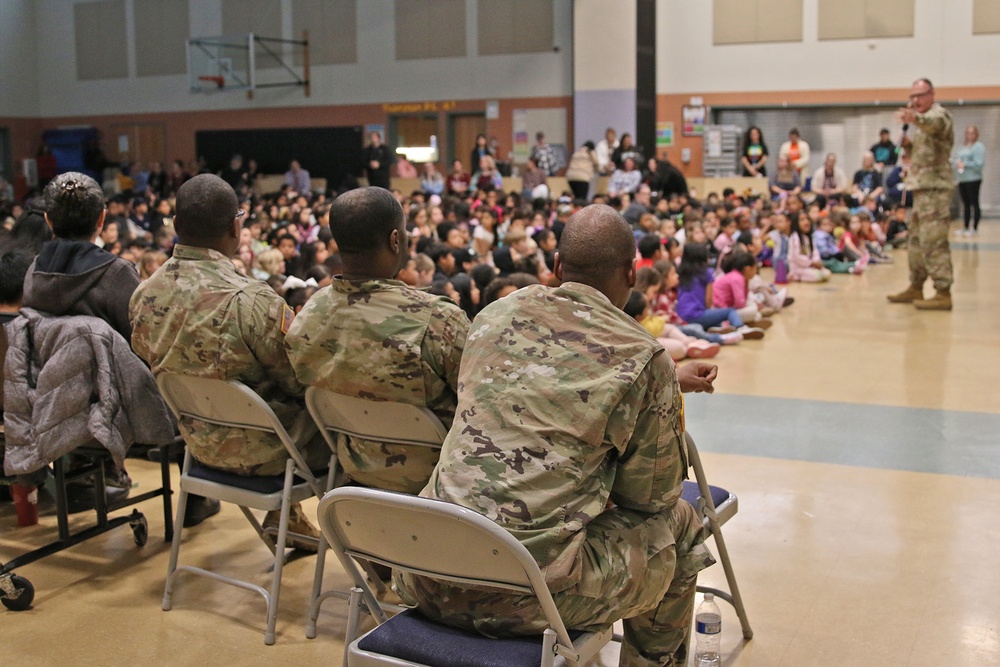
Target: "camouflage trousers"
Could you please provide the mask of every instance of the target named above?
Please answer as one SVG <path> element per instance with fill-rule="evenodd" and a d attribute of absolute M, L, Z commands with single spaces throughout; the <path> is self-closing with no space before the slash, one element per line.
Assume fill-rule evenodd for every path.
<path fill-rule="evenodd" d="M 439 456 L 439 449 L 415 445 L 402 445 L 372 441 L 339 434 L 337 438 L 338 460 L 348 478 L 364 486 L 416 495 L 426 486 Z"/>
<path fill-rule="evenodd" d="M 556 605 L 568 629 L 593 630 L 606 628 L 624 618 L 624 637 L 619 664 L 626 667 L 655 667 L 686 664 L 698 572 L 716 562 L 704 544 L 706 533 L 692 506 L 679 500 L 673 509 L 651 515 L 623 509 L 606 511 L 588 525 L 580 556 L 581 579 L 570 588 L 552 594 Z M 460 587 L 408 574 L 394 573 L 394 586 L 405 603 L 417 605 L 426 616 L 456 627 L 494 637 L 541 633 L 547 626 L 540 608 L 532 597 L 489 590 Z"/>
<path fill-rule="evenodd" d="M 908 254 L 911 285 L 921 287 L 929 275 L 933 280 L 935 289 L 940 291 L 949 290 L 953 282 L 953 271 L 948 237 L 950 218 L 950 207 L 953 191 L 949 189 L 935 189 L 913 191 L 913 212 L 909 227 L 909 247 Z"/>

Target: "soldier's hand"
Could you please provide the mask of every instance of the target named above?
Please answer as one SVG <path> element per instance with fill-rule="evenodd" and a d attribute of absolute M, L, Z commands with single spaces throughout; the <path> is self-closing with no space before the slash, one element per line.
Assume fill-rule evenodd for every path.
<path fill-rule="evenodd" d="M 694 361 L 677 368 L 677 377 L 682 393 L 714 393 L 713 383 L 717 376 L 718 369 L 717 365 L 699 361 Z"/>

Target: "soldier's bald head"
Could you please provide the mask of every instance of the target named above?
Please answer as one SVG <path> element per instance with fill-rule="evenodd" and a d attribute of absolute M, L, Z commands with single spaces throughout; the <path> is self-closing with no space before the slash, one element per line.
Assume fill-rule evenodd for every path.
<path fill-rule="evenodd" d="M 563 280 L 583 283 L 596 288 L 615 300 L 610 291 L 616 293 L 630 288 L 629 280 L 634 282 L 634 265 L 636 246 L 633 231 L 617 211 L 607 205 L 590 205 L 574 213 L 566 223 L 558 247 L 558 254 Z"/>
<path fill-rule="evenodd" d="M 236 193 L 230 185 L 216 175 L 210 174 L 200 174 L 185 182 L 177 191 L 174 225 L 179 237 L 185 242 L 198 241 L 208 241 L 225 237 L 232 229 L 239 205 Z"/>
<path fill-rule="evenodd" d="M 635 256 L 636 248 L 634 235 L 630 227 L 616 210 L 607 205 L 590 205 L 576 212 L 569 218 L 562 234 L 558 248 L 564 271 L 571 271 L 575 274 L 602 274 L 614 268 L 629 267 Z"/>
<path fill-rule="evenodd" d="M 331 205 L 329 213 L 330 230 L 342 254 L 362 254 L 374 252 L 386 246 L 391 232 L 400 228 L 404 222 L 403 209 L 390 191 L 379 187 L 366 187 L 349 191 L 337 197 Z"/>

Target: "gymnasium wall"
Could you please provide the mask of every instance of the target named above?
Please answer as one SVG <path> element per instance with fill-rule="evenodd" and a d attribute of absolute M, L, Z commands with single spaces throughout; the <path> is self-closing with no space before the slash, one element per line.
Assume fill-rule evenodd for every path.
<path fill-rule="evenodd" d="M 1000 59 L 1000 34 L 976 34 L 984 25 L 982 10 L 993 0 L 892 0 L 884 5 L 912 6 L 912 37 L 819 39 L 821 32 L 829 34 L 830 11 L 853 12 L 860 6 L 877 17 L 881 0 L 818 0 L 790 0 L 801 5 L 801 38 L 793 41 L 717 44 L 712 2 L 689 2 L 685 0 L 658 0 L 658 122 L 675 122 L 675 146 L 664 152 L 689 175 L 701 175 L 703 139 L 681 136 L 682 107 L 698 96 L 707 105 L 733 109 L 774 108 L 801 108 L 843 105 L 894 108 L 905 102 L 911 80 L 923 76 L 933 79 L 941 102 L 955 107 L 961 102 L 1000 102 L 1000 71 L 994 66 Z M 789 0 L 744 0 L 744 6 L 755 5 L 760 8 L 759 32 L 769 23 L 763 9 L 776 3 L 789 4 Z M 785 138 L 771 136 L 768 143 L 774 152 Z M 690 148 L 691 162 L 681 165 L 681 150 Z M 974 6 L 979 10 L 974 31 Z"/>
<path fill-rule="evenodd" d="M 13 61 L 26 67 L 0 69 L 0 82 L 27 91 L 16 109 L 0 94 L 0 124 L 11 128 L 16 160 L 27 157 L 37 148 L 38 136 L 22 137 L 24 126 L 3 122 L 4 116 L 40 117 L 42 128 L 89 123 L 104 131 L 126 123 L 163 123 L 167 158 L 194 159 L 194 130 L 235 126 L 294 127 L 343 124 L 386 124 L 389 114 L 416 104 L 442 110 L 457 110 L 485 112 L 488 101 L 499 101 L 500 118 L 487 119 L 487 132 L 498 136 L 504 154 L 511 150 L 513 109 L 542 107 L 566 109 L 567 126 L 572 133 L 572 0 L 329 0 L 31 0 L 0 0 L 0 48 L 8 48 L 8 36 L 19 22 L 30 48 Z M 257 90 L 252 100 L 240 92 L 191 94 L 187 73 L 159 73 L 178 70 L 174 45 L 190 36 L 208 36 L 252 29 L 275 37 L 302 38 L 297 30 L 305 15 L 345 20 L 344 8 L 352 9 L 354 48 L 322 42 L 344 26 L 325 31 L 314 28 L 310 98 L 298 87 Z M 464 21 L 432 25 L 424 19 L 443 5 L 464 14 Z M 506 25 L 503 21 L 507 5 L 520 15 L 538 14 L 531 26 Z M 150 32 L 148 12 L 168 11 L 162 30 L 173 33 L 170 38 Z M 123 13 L 124 34 L 107 32 L 106 25 Z M 116 158 L 116 137 L 104 136 L 104 149 L 109 158 Z M 179 26 L 175 16 L 181 11 L 187 15 L 187 26 Z M 433 43 L 451 40 L 441 56 Z M 159 60 L 147 56 L 150 51 L 163 54 Z"/>
<path fill-rule="evenodd" d="M 16 2 L 5 1 L 0 3 L 0 68 L 0 117 L 36 117 L 38 110 L 38 87 L 33 65 L 36 57 L 35 13 L 32 8 L 32 4 L 27 0 L 20 0 Z M 28 66 L 27 73 L 24 65 Z"/>

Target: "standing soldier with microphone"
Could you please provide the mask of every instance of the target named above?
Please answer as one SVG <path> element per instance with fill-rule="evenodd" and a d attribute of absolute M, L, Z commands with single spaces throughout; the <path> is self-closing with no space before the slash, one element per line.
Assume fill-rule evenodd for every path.
<path fill-rule="evenodd" d="M 913 213 L 909 228 L 909 254 L 910 286 L 902 292 L 887 296 L 891 303 L 913 303 L 918 309 L 951 311 L 952 307 L 951 290 L 953 274 L 948 237 L 951 203 L 954 186 L 954 177 L 949 162 L 954 139 L 952 115 L 935 101 L 934 87 L 928 79 L 920 78 L 912 84 L 908 105 L 897 112 L 897 117 L 904 125 L 904 132 L 911 126 L 916 126 L 912 138 L 904 136 L 901 143 L 910 164 L 904 187 L 913 195 Z M 936 293 L 929 299 L 924 299 L 923 286 L 928 277 L 932 278 Z"/>

